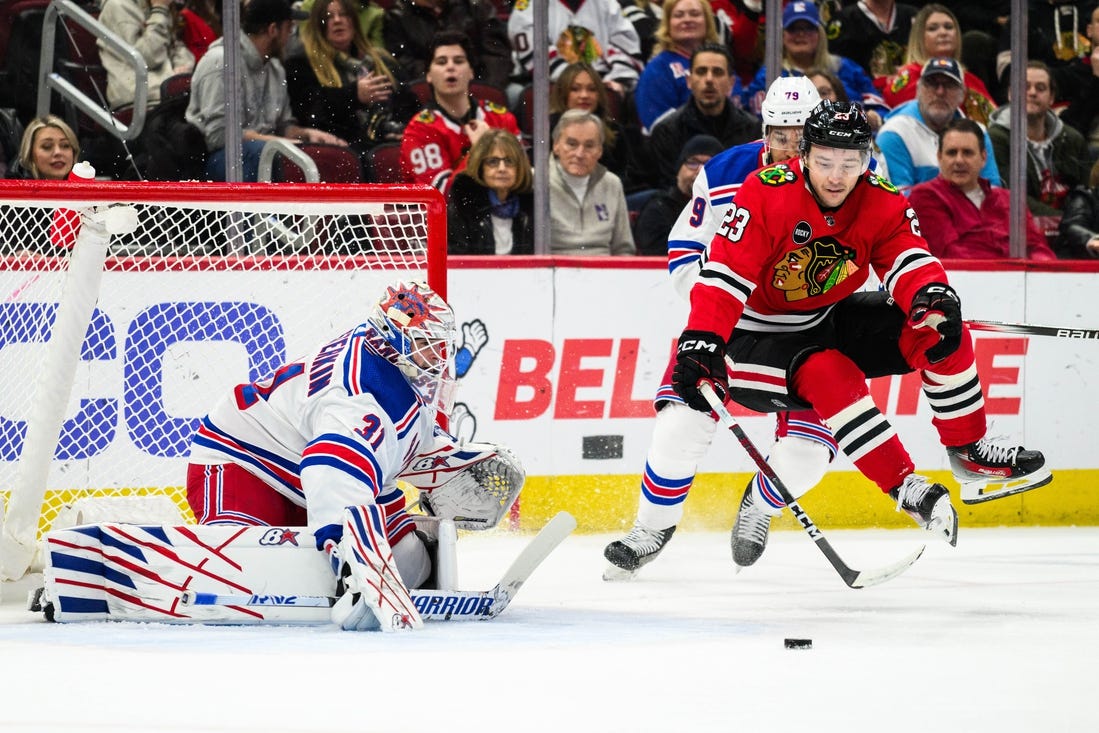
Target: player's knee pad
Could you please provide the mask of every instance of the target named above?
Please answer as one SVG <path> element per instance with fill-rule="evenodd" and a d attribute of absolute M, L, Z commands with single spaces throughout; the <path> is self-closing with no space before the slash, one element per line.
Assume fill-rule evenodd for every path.
<path fill-rule="evenodd" d="M 827 470 L 831 457 L 831 452 L 828 447 L 819 442 L 793 436 L 786 436 L 777 440 L 772 449 L 768 458 L 769 463 L 794 498 L 799 498 L 821 481 Z"/>
<path fill-rule="evenodd" d="M 710 415 L 693 409 L 679 402 L 671 402 L 658 412 L 654 424 L 652 439 L 649 450 L 649 460 L 666 461 L 678 461 L 696 465 L 705 455 L 712 441 L 716 428 L 716 422 Z"/>
<path fill-rule="evenodd" d="M 865 375 L 849 357 L 834 349 L 827 349 L 810 354 L 797 368 L 792 381 L 796 393 L 809 402 L 820 416 L 826 419 L 869 395 Z"/>

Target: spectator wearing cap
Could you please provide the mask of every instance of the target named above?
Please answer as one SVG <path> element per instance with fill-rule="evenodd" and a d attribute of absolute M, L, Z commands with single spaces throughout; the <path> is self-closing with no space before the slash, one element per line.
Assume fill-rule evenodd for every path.
<path fill-rule="evenodd" d="M 1057 97 L 1055 82 L 1045 62 L 1033 60 L 1027 63 L 1026 74 L 1026 184 L 1028 208 L 1035 216 L 1052 218 L 1040 220 L 1040 224 L 1052 235 L 1058 227 L 1065 199 L 1072 188 L 1088 183 L 1090 163 L 1086 140 L 1078 130 L 1064 123 L 1051 108 Z M 992 115 L 989 131 L 997 165 L 1008 171 L 1011 159 L 1010 104 L 1000 108 Z"/>
<path fill-rule="evenodd" d="M 989 156 L 983 128 L 972 120 L 960 117 L 948 122 L 939 138 L 938 159 L 940 173 L 934 179 L 914 186 L 909 193 L 909 199 L 918 216 L 922 233 L 932 253 L 940 258 L 981 259 L 1006 258 L 1010 256 L 1010 194 L 1006 189 L 992 187 L 988 181 L 980 176 L 980 171 Z M 1035 260 L 1054 260 L 1055 256 L 1032 216 L 1026 212 L 1027 258 Z"/>
<path fill-rule="evenodd" d="M 804 75 L 811 68 L 818 67 L 830 70 L 839 77 L 851 101 L 861 103 L 873 128 L 877 130 L 888 110 L 866 70 L 849 58 L 830 53 L 828 44 L 817 6 L 808 0 L 793 0 L 783 8 L 782 61 L 781 76 Z M 758 71 L 755 77 L 742 96 L 742 104 L 758 115 L 767 89 L 767 69 L 764 64 Z"/>
<path fill-rule="evenodd" d="M 891 112 L 878 133 L 876 141 L 885 158 L 892 183 L 905 191 L 916 184 L 931 180 L 939 174 L 938 155 L 938 137 L 951 120 L 963 116 L 960 109 L 966 94 L 961 69 L 957 61 L 950 57 L 933 57 L 924 65 L 918 82 L 916 99 L 906 102 Z M 1001 186 L 999 170 L 993 157 L 988 155 L 980 174 L 994 186 Z M 984 144 L 986 150 L 993 146 L 986 130 Z"/>
<path fill-rule="evenodd" d="M 642 255 L 667 256 L 668 236 L 676 220 L 691 198 L 693 184 L 703 166 L 711 158 L 722 152 L 725 148 L 719 139 L 706 135 L 691 137 L 683 147 L 677 160 L 676 183 L 650 199 L 641 210 L 634 229 L 638 253 Z"/>
<path fill-rule="evenodd" d="M 327 132 L 300 126 L 292 114 L 285 73 L 281 59 L 293 28 L 293 21 L 307 18 L 304 13 L 292 9 L 288 0 L 250 0 L 242 9 L 240 46 L 242 78 L 241 122 L 243 141 L 243 181 L 257 181 L 261 150 L 268 140 L 281 138 L 296 142 L 331 144 L 346 146 L 347 142 Z M 192 78 L 191 94 L 185 119 L 203 133 L 209 154 L 206 167 L 207 176 L 213 180 L 225 180 L 225 91 L 223 83 L 224 54 L 223 37 L 213 43 L 197 65 Z"/>
<path fill-rule="evenodd" d="M 881 88 L 886 103 L 891 107 L 896 107 L 915 98 L 918 80 L 925 64 L 932 56 L 951 56 L 961 63 L 966 93 L 963 109 L 966 116 L 986 125 L 991 112 L 997 107 L 992 95 L 981 78 L 966 68 L 963 60 L 963 37 L 958 19 L 950 9 L 938 3 L 930 3 L 922 7 L 913 19 L 911 31 L 907 44 L 906 63 L 889 77 L 875 77 L 875 85 Z M 967 39 L 972 40 L 973 36 L 967 34 Z"/>

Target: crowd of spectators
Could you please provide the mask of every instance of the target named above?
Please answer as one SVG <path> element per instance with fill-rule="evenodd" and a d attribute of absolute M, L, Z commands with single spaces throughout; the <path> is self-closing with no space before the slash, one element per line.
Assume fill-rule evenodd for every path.
<path fill-rule="evenodd" d="M 448 197 L 452 252 L 529 254 L 532 246 L 532 141 L 528 87 L 536 54 L 546 52 L 550 74 L 549 123 L 552 248 L 556 254 L 662 254 L 664 228 L 689 196 L 691 179 L 717 150 L 761 139 L 760 105 L 767 92 L 764 59 L 765 4 L 759 0 L 547 0 L 549 47 L 533 47 L 534 0 L 244 0 L 240 9 L 244 180 L 257 180 L 260 153 L 267 141 L 350 148 L 359 161 L 360 180 L 372 181 L 374 149 L 400 147 L 399 178 L 435 186 Z M 876 131 L 875 170 L 920 202 L 921 219 L 956 224 L 1004 216 L 1010 159 L 1010 4 L 878 0 L 789 0 L 783 4 L 779 76 L 807 76 L 823 99 L 859 101 Z M 1099 1 L 1031 0 L 1028 12 L 1026 171 L 1028 221 L 1060 257 L 1099 257 L 1096 188 L 1088 175 L 1099 156 Z M 222 0 L 101 0 L 95 8 L 99 21 L 136 49 L 147 65 L 149 105 L 155 110 L 168 79 L 189 76 L 189 100 L 181 117 L 203 141 L 206 179 L 225 180 Z M 0 160 L 9 177 L 50 177 L 77 158 L 81 142 L 66 121 L 53 116 L 30 123 L 17 160 Z M 134 102 L 134 76 L 127 62 L 99 41 L 106 104 L 117 113 Z M 997 242 L 981 251 L 999 253 L 1007 223 L 985 223 Z M 1030 257 L 1050 252 L 1030 242 Z"/>

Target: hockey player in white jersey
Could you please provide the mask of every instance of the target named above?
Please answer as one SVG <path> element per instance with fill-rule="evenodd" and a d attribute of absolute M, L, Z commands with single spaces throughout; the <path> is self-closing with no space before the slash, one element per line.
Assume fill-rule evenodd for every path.
<path fill-rule="evenodd" d="M 669 273 L 678 292 L 686 299 L 705 260 L 707 248 L 745 178 L 755 169 L 790 159 L 797 154 L 803 123 L 820 99 L 815 87 L 807 77 L 780 77 L 772 83 L 762 107 L 763 139 L 728 149 L 709 160 L 694 182 L 693 198 L 674 225 L 668 240 Z M 627 536 L 608 545 L 604 554 L 609 563 L 604 579 L 615 580 L 632 577 L 641 566 L 655 559 L 674 532 L 699 463 L 711 444 L 716 424 L 714 417 L 688 408 L 671 387 L 672 358 L 655 399 L 657 414 L 641 487 L 637 519 Z M 833 435 L 813 411 L 777 414 L 776 437 L 768 461 L 796 498 L 820 481 L 838 450 Z M 779 514 L 785 504 L 767 479 L 758 472 L 746 487 L 731 538 L 733 560 L 739 568 L 753 564 L 765 549 L 772 517 Z"/>
<path fill-rule="evenodd" d="M 436 424 L 439 412 L 446 413 L 453 399 L 456 329 L 452 308 L 424 283 L 412 282 L 389 286 L 364 323 L 326 343 L 311 355 L 285 365 L 264 381 L 240 385 L 202 421 L 193 441 L 187 480 L 187 498 L 199 524 L 314 526 L 317 549 L 327 552 L 345 591 L 333 612 L 333 619 L 346 629 L 415 628 L 423 623 L 409 599 L 408 588 L 420 588 L 433 572 L 430 552 L 405 505 L 398 478 L 421 488 L 421 503 L 430 508 L 429 496 L 459 470 L 504 450 L 491 445 L 461 446 Z"/>

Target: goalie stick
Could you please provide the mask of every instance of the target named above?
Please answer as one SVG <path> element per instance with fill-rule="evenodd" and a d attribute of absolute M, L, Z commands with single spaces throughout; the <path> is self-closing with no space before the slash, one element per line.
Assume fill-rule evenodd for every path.
<path fill-rule="evenodd" d="M 525 547 L 493 588 L 483 591 L 412 589 L 411 594 L 414 604 L 425 621 L 489 620 L 502 613 L 531 575 L 549 555 L 577 526 L 575 518 L 567 512 L 562 511 L 555 515 Z M 324 595 L 244 595 L 201 593 L 186 591 L 180 595 L 183 606 L 267 606 L 316 608 L 332 607 L 337 597 Z"/>
<path fill-rule="evenodd" d="M 774 486 L 799 523 L 848 586 L 856 589 L 876 585 L 887 581 L 905 572 L 923 553 L 925 545 L 905 558 L 891 565 L 868 571 L 858 571 L 848 566 L 833 548 L 823 533 L 800 506 L 757 448 L 717 396 L 711 384 L 704 380 L 697 387 L 717 415 L 721 423 L 732 432 L 760 470 Z"/>
<path fill-rule="evenodd" d="M 1045 336 L 1074 339 L 1082 339 L 1099 340 L 1099 330 L 1094 330 L 1074 328 L 1065 328 L 982 320 L 967 320 L 966 324 L 972 329 L 1004 333 L 1039 336 Z"/>

